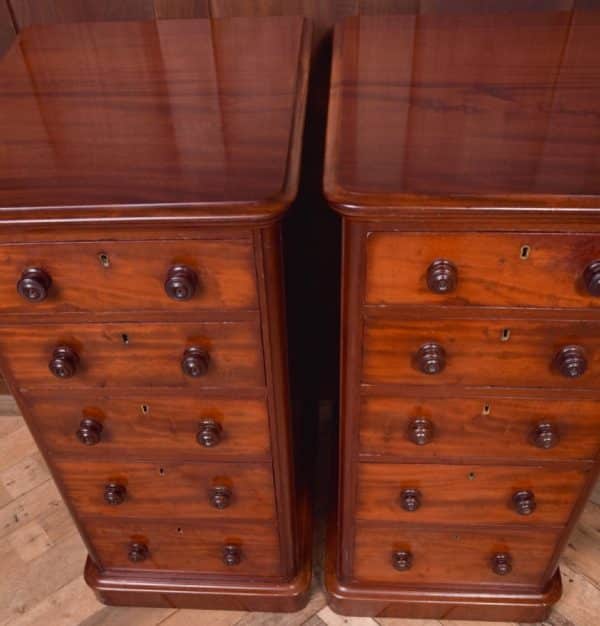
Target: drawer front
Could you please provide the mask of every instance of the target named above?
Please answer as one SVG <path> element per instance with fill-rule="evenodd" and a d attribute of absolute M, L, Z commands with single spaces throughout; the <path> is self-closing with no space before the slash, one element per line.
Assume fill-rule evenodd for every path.
<path fill-rule="evenodd" d="M 84 519 L 82 524 L 100 566 L 107 569 L 122 569 L 176 571 L 211 574 L 251 576 L 256 578 L 281 576 L 279 545 L 276 527 L 268 524 L 241 523 L 204 526 L 187 520 L 180 520 L 169 513 L 170 523 L 141 520 L 111 520 L 110 524 L 93 519 Z M 228 565 L 224 563 L 224 553 L 229 545 L 238 549 L 239 563 Z M 132 562 L 129 557 L 133 544 L 146 546 L 145 559 Z M 141 548 L 136 553 L 144 554 Z"/>
<path fill-rule="evenodd" d="M 118 518 L 163 519 L 166 515 L 181 519 L 210 519 L 216 521 L 225 521 L 231 519 L 275 520 L 274 490 L 271 465 L 267 464 L 210 463 L 188 464 L 175 462 L 153 463 L 117 463 L 70 460 L 54 460 L 53 467 L 67 499 L 79 515 L 107 518 Z"/>
<path fill-rule="evenodd" d="M 600 265 L 586 271 L 591 263 L 600 259 L 600 237 L 593 235 L 470 234 L 466 233 L 447 233 L 441 234 L 374 232 L 367 237 L 367 268 L 365 301 L 369 304 L 411 305 L 428 304 L 487 306 L 599 307 L 600 284 L 596 285 L 600 277 Z M 447 262 L 433 265 L 435 261 Z"/>
<path fill-rule="evenodd" d="M 363 382 L 372 384 L 383 383 L 410 385 L 451 385 L 533 387 L 597 388 L 600 384 L 600 323 L 590 322 L 529 321 L 517 320 L 452 320 L 369 320 L 365 326 L 363 372 Z M 577 357 L 572 372 L 581 374 L 577 377 L 565 375 L 569 360 L 568 348 L 576 345 Z M 437 373 L 423 373 L 426 366 L 433 364 Z"/>
<path fill-rule="evenodd" d="M 513 530 L 482 531 L 469 528 L 458 528 L 449 532 L 393 526 L 383 527 L 368 527 L 359 524 L 356 531 L 354 563 L 354 575 L 359 581 L 395 585 L 423 584 L 431 587 L 449 585 L 521 585 L 533 588 L 542 586 L 546 581 L 544 577 L 550 564 L 560 536 L 556 530 L 538 529 L 533 532 Z M 509 555 L 511 572 L 501 575 L 494 571 L 496 555 Z M 411 556 L 411 568 L 401 571 L 394 567 L 397 552 L 408 552 Z"/>
<path fill-rule="evenodd" d="M 360 453 L 372 457 L 392 457 L 421 459 L 426 462 L 433 459 L 494 458 L 512 460 L 560 461 L 569 460 L 594 460 L 600 450 L 600 418 L 597 401 L 555 401 L 526 398 L 449 398 L 437 399 L 424 395 L 410 398 L 378 397 L 363 397 L 360 420 Z"/>
<path fill-rule="evenodd" d="M 256 273 L 251 242 L 242 240 L 208 240 L 104 242 L 82 243 L 77 242 L 10 246 L 0 246 L 0 314 L 16 313 L 39 314 L 78 312 L 144 311 L 148 310 L 177 312 L 230 309 L 257 309 Z M 187 274 L 195 284 L 193 296 L 186 300 L 178 300 L 168 296 L 165 286 L 170 268 L 184 266 L 194 274 Z M 40 270 L 50 279 L 50 285 L 45 291 L 46 297 L 42 300 L 31 300 L 17 292 L 24 271 L 33 268 Z M 44 280 L 33 275 L 34 280 Z"/>
<path fill-rule="evenodd" d="M 150 460 L 165 458 L 193 461 L 211 461 L 217 459 L 270 458 L 268 418 L 265 401 L 253 399 L 237 400 L 215 396 L 168 396 L 137 392 L 118 398 L 87 394 L 77 397 L 35 396 L 27 398 L 29 419 L 40 432 L 45 448 L 55 454 L 85 455 L 87 460 L 122 459 L 132 458 Z"/>
<path fill-rule="evenodd" d="M 360 463 L 358 473 L 357 519 L 378 521 L 383 520 L 414 523 L 469 524 L 526 524 L 565 525 L 586 481 L 590 467 L 586 465 L 571 469 L 533 466 L 527 467 L 506 467 L 483 465 L 445 465 Z"/>
<path fill-rule="evenodd" d="M 134 323 L 71 325 L 31 325 L 27 327 L 0 327 L 0 353 L 4 359 L 5 367 L 16 380 L 22 392 L 41 389 L 133 387 L 206 387 L 229 386 L 264 387 L 264 370 L 258 324 L 253 322 L 238 323 L 180 323 L 176 324 L 154 323 L 138 324 Z M 59 378 L 51 373 L 49 366 L 57 347 L 68 346 L 77 354 L 78 362 L 71 377 Z M 209 354 L 207 372 L 195 378 L 185 375 L 182 368 L 184 353 L 191 347 L 197 347 Z"/>

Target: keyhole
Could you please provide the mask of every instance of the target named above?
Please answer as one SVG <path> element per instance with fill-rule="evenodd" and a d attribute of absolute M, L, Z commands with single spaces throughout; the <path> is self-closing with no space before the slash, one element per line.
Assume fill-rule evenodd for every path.
<path fill-rule="evenodd" d="M 166 473 L 164 468 L 162 467 L 160 468 L 159 469 L 159 475 L 161 476 L 165 476 Z"/>
<path fill-rule="evenodd" d="M 502 342 L 506 342 L 509 341 L 511 334 L 511 330 L 508 328 L 504 328 L 502 331 L 501 336 L 501 340 Z"/>
<path fill-rule="evenodd" d="M 129 335 L 124 333 L 121 336 L 123 344 L 128 345 L 130 340 L 129 339 Z"/>
<path fill-rule="evenodd" d="M 469 480 L 475 480 L 476 476 L 475 472 L 469 472 L 468 477 Z"/>
<path fill-rule="evenodd" d="M 482 410 L 482 414 L 485 415 L 489 415 L 491 412 L 491 408 L 490 404 L 486 403 L 485 403 Z"/>
<path fill-rule="evenodd" d="M 520 257 L 523 261 L 524 260 L 528 259 L 530 255 L 531 249 L 529 245 L 524 245 L 522 246 L 521 247 L 520 253 Z"/>
<path fill-rule="evenodd" d="M 183 529 L 180 527 L 179 526 L 176 530 L 177 533 L 181 535 L 182 533 L 183 535 Z"/>
<path fill-rule="evenodd" d="M 110 261 L 109 256 L 106 252 L 102 252 L 98 254 L 99 261 L 101 265 L 105 268 L 111 267 L 110 266 Z"/>
<path fill-rule="evenodd" d="M 144 415 L 147 415 L 149 412 L 149 406 L 145 404 L 141 405 L 141 410 Z"/>

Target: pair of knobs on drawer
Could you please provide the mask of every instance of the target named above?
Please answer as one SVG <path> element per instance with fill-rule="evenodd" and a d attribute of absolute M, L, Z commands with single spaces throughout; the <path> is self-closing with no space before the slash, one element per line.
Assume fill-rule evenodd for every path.
<path fill-rule="evenodd" d="M 49 365 L 49 368 L 52 374 L 58 378 L 65 379 L 73 377 L 77 371 L 80 363 L 80 358 L 76 351 L 72 348 L 68 346 L 59 346 L 54 349 Z M 206 374 L 209 368 L 210 362 L 210 356 L 207 350 L 198 346 L 193 346 L 186 349 L 181 360 L 181 367 L 184 374 L 193 378 L 200 377 Z"/>
<path fill-rule="evenodd" d="M 430 291 L 437 294 L 444 294 L 453 292 L 456 288 L 458 283 L 458 272 L 456 266 L 450 261 L 446 259 L 436 259 L 429 267 L 427 271 L 427 284 Z M 596 260 L 589 264 L 584 271 L 583 276 L 583 283 L 588 293 L 595 297 L 600 296 L 600 260 Z"/>
<path fill-rule="evenodd" d="M 563 376 L 569 378 L 573 378 L 581 376 L 586 372 L 588 364 L 584 348 L 577 345 L 569 345 L 560 349 L 556 354 L 553 360 L 552 366 Z M 444 369 L 446 365 L 446 353 L 444 348 L 440 344 L 433 342 L 429 342 L 420 347 L 415 356 L 415 362 L 419 370 L 423 373 L 429 375 L 435 375 L 441 373 Z"/>
<path fill-rule="evenodd" d="M 208 419 L 200 421 L 200 426 L 196 436 L 198 444 L 208 448 L 216 447 L 220 442 L 222 435 L 222 427 L 218 422 Z M 76 432 L 76 436 L 82 444 L 89 446 L 97 445 L 101 441 L 103 429 L 103 425 L 98 421 L 88 418 L 84 418 L 80 423 L 79 428 Z"/>
<path fill-rule="evenodd" d="M 185 301 L 191 299 L 196 292 L 198 285 L 198 279 L 196 273 L 186 265 L 177 265 L 169 268 L 164 285 L 165 291 L 170 298 L 177 301 Z M 35 303 L 44 301 L 47 297 L 52 284 L 52 278 L 48 273 L 39 268 L 28 268 L 22 274 L 17 284 L 17 291 L 27 301 Z"/>
<path fill-rule="evenodd" d="M 210 504 L 215 508 L 221 510 L 229 507 L 232 501 L 233 495 L 232 491 L 228 486 L 218 485 L 213 487 L 209 490 L 208 497 Z M 104 492 L 104 499 L 107 504 L 114 506 L 121 505 L 125 500 L 127 496 L 127 489 L 125 485 L 115 482 L 111 482 L 105 485 Z"/>
<path fill-rule="evenodd" d="M 407 433 L 408 439 L 417 445 L 422 446 L 430 443 L 434 440 L 435 428 L 433 422 L 426 418 L 417 418 L 410 421 L 408 426 Z M 529 439 L 534 446 L 543 449 L 550 449 L 557 445 L 560 440 L 556 427 L 551 423 L 545 422 L 537 425 L 531 433 Z"/>
<path fill-rule="evenodd" d="M 223 547 L 222 554 L 222 561 L 227 566 L 235 566 L 240 564 L 242 560 L 242 551 L 239 546 L 232 544 L 227 544 Z M 136 563 L 142 562 L 148 559 L 150 555 L 149 547 L 144 543 L 136 542 L 130 544 L 128 550 L 128 557 L 131 562 Z"/>
<path fill-rule="evenodd" d="M 533 492 L 526 490 L 521 490 L 514 493 L 511 500 L 514 510 L 520 515 L 530 515 L 536 510 L 536 501 Z M 417 489 L 411 488 L 401 490 L 399 502 L 402 508 L 408 512 L 415 512 L 421 507 L 422 499 L 421 492 Z"/>
<path fill-rule="evenodd" d="M 508 575 L 512 570 L 512 557 L 507 553 L 495 553 L 490 560 L 490 565 L 493 572 L 500 576 Z M 403 572 L 411 569 L 414 561 L 412 553 L 410 551 L 402 550 L 392 552 L 392 566 L 398 571 Z"/>

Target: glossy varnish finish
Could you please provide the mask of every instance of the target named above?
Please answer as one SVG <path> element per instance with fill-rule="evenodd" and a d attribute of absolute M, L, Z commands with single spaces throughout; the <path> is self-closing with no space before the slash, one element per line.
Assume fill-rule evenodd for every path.
<path fill-rule="evenodd" d="M 268 416 L 265 400 L 252 397 L 237 399 L 203 393 L 201 397 L 168 394 L 158 395 L 156 391 L 141 390 L 136 393 L 128 389 L 126 397 L 95 395 L 88 391 L 78 394 L 69 391 L 69 397 L 62 400 L 60 415 L 56 411 L 54 395 L 37 392 L 26 399 L 28 410 L 39 425 L 44 448 L 58 456 L 79 455 L 83 453 L 91 460 L 120 459 L 149 460 L 172 459 L 190 461 L 234 460 L 240 456 L 266 461 L 270 456 Z M 102 428 L 97 441 L 87 445 L 78 440 L 77 435 L 83 420 L 92 420 Z"/>
<path fill-rule="evenodd" d="M 339 481 L 337 513 L 331 526 L 327 583 L 331 607 L 346 615 L 544 622 L 561 589 L 557 561 L 598 472 L 597 401 L 597 262 L 600 256 L 597 124 L 594 119 L 600 111 L 600 77 L 597 71 L 600 12 L 537 2 L 538 12 L 510 12 L 479 3 L 484 10 L 428 11 L 400 16 L 348 18 L 336 29 L 324 189 L 330 203 L 344 217 Z"/>
<path fill-rule="evenodd" d="M 294 611 L 306 602 L 310 576 L 304 472 L 298 470 L 286 352 L 280 219 L 296 193 L 310 47 L 310 26 L 301 19 L 277 17 L 260 20 L 125 21 L 35 26 L 22 32 L 0 64 L 2 134 L 0 160 L 1 275 L 0 350 L 2 370 L 90 551 L 85 577 L 101 600 L 109 604 Z M 116 15 L 104 15 L 101 8 L 89 16 L 129 20 L 136 3 L 111 3 Z M 32 15 L 47 4 L 20 3 L 34 21 L 51 21 Z M 67 22 L 81 16 L 68 13 L 69 2 L 62 4 Z"/>
<path fill-rule="evenodd" d="M 365 396 L 362 401 L 360 419 L 360 452 L 366 459 L 391 458 L 397 460 L 411 458 L 421 461 L 455 458 L 468 459 L 494 459 L 506 463 L 514 463 L 524 459 L 542 461 L 594 460 L 600 452 L 600 428 L 596 400 L 586 399 L 571 401 L 525 397 L 494 397 L 484 396 L 465 398 L 449 397 L 433 398 L 426 392 L 417 397 Z M 414 432 L 416 420 L 427 420 L 432 435 L 427 443 L 419 445 L 409 436 Z M 554 441 L 541 445 L 535 436 L 542 425 L 549 426 L 555 434 Z"/>
<path fill-rule="evenodd" d="M 1 59 L 0 88 L 4 96 L 0 104 L 1 131 L 4 147 L 0 160 L 5 182 L 0 189 L 0 203 L 4 220 L 31 217 L 22 210 L 35 207 L 38 218 L 151 217 L 203 218 L 207 219 L 266 218 L 276 216 L 292 199 L 297 173 L 289 153 L 289 134 L 295 127 L 302 33 L 297 20 L 273 17 L 259 20 L 124 22 L 55 25 L 23 31 L 17 44 Z M 267 40 L 280 54 L 245 55 L 242 42 L 253 41 L 257 47 Z"/>

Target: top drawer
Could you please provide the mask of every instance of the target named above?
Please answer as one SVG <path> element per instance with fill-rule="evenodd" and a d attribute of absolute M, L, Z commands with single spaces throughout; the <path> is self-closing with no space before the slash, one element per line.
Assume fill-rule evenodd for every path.
<path fill-rule="evenodd" d="M 207 240 L 44 243 L 40 244 L 0 246 L 0 314 L 23 313 L 104 312 L 134 310 L 185 312 L 205 310 L 257 309 L 257 292 L 252 243 L 248 240 Z M 169 271 L 182 266 L 182 271 Z"/>
<path fill-rule="evenodd" d="M 596 235 L 471 234 L 461 233 L 428 234 L 423 233 L 374 232 L 369 234 L 366 245 L 367 255 L 365 303 L 380 305 L 406 305 L 429 304 L 485 306 L 599 307 L 600 301 L 600 261 L 594 267 L 593 262 L 600 259 L 600 237 Z"/>

